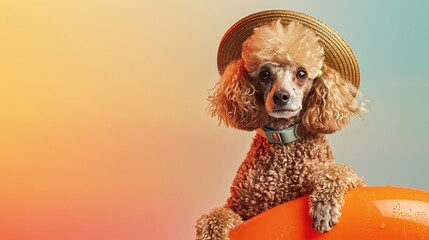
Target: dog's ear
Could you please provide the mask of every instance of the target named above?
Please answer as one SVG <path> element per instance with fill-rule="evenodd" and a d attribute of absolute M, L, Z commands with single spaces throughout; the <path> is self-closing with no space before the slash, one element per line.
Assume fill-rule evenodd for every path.
<path fill-rule="evenodd" d="M 244 61 L 242 59 L 231 62 L 228 66 L 215 87 L 214 93 L 208 99 L 210 103 L 208 108 L 212 117 L 218 117 L 219 121 L 225 123 L 226 126 L 230 126 L 242 130 L 252 131 L 263 126 L 267 120 L 268 116 L 265 111 L 262 111 L 257 99 L 255 96 L 256 90 L 252 83 L 244 66 Z"/>
<path fill-rule="evenodd" d="M 349 82 L 343 79 L 339 73 L 325 64 L 322 69 L 323 75 L 315 79 L 312 89 L 305 103 L 306 105 L 302 120 L 305 127 L 311 131 L 321 133 L 332 133 L 347 125 L 356 114 L 360 114 L 366 111 L 362 104 L 358 103 L 355 99 L 359 91 Z"/>

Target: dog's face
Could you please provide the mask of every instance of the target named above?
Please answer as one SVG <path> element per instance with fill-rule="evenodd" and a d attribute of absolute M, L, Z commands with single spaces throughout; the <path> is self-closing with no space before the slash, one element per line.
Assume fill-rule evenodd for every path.
<path fill-rule="evenodd" d="M 267 25 L 254 29 L 253 34 L 243 43 L 242 54 L 241 58 L 229 63 L 216 86 L 214 94 L 209 97 L 210 104 L 209 109 L 212 115 L 217 117 L 228 126 L 250 131 L 260 128 L 272 121 L 279 119 L 299 118 L 303 125 L 310 131 L 322 133 L 331 133 L 340 129 L 350 121 L 353 116 L 366 110 L 354 100 L 358 90 L 351 84 L 342 78 L 338 72 L 324 64 L 324 50 L 319 41 L 319 37 L 310 29 L 297 22 L 293 21 L 284 26 L 279 20 Z M 318 75 L 322 72 L 322 76 Z"/>
<path fill-rule="evenodd" d="M 324 52 L 323 48 L 318 42 L 319 38 L 310 30 L 298 23 L 293 21 L 286 26 L 282 25 L 280 20 L 269 25 L 255 29 L 254 33 L 243 45 L 243 50 L 242 55 L 245 67 L 253 81 L 254 87 L 263 93 L 264 108 L 269 115 L 276 118 L 288 118 L 293 117 L 299 114 L 303 108 L 303 102 L 313 85 L 313 81 L 317 76 L 323 66 Z"/>
<path fill-rule="evenodd" d="M 263 94 L 265 109 L 270 116 L 277 118 L 288 118 L 296 116 L 302 109 L 304 96 L 306 96 L 311 88 L 313 81 L 308 75 L 308 70 L 300 66 L 288 65 L 282 65 L 276 62 L 266 62 L 261 64 L 257 71 L 251 74 L 252 79 L 256 82 L 257 81 L 260 89 Z"/>

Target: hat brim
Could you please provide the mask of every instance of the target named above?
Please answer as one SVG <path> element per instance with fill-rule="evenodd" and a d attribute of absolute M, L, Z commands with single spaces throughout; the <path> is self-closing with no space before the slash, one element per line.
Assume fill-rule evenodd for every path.
<path fill-rule="evenodd" d="M 233 25 L 224 35 L 219 46 L 217 60 L 219 73 L 223 74 L 228 64 L 232 61 L 241 58 L 242 44 L 248 37 L 252 35 L 254 29 L 261 26 L 269 24 L 273 21 L 280 19 L 284 25 L 293 20 L 299 21 L 300 23 L 314 31 L 316 35 L 320 37 L 320 42 L 325 51 L 325 64 L 336 70 L 342 77 L 350 82 L 357 88 L 359 88 L 360 82 L 360 74 L 357 60 L 351 48 L 338 33 L 326 24 L 315 18 L 305 14 L 288 10 L 269 10 L 256 13 L 243 18 Z"/>

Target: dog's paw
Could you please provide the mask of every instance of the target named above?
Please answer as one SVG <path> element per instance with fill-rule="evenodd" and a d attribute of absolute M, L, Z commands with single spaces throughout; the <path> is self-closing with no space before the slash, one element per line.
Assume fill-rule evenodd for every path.
<path fill-rule="evenodd" d="M 317 231 L 323 233 L 329 232 L 338 222 L 341 213 L 340 212 L 341 207 L 340 204 L 325 203 L 319 202 L 317 202 L 310 206 L 310 215 L 312 219 L 313 223 L 312 227 Z"/>
<path fill-rule="evenodd" d="M 229 240 L 229 231 L 236 226 L 243 222 L 241 217 L 231 209 L 224 207 L 221 207 L 213 209 L 207 214 L 205 214 L 198 219 L 196 227 L 197 231 L 196 240 Z"/>

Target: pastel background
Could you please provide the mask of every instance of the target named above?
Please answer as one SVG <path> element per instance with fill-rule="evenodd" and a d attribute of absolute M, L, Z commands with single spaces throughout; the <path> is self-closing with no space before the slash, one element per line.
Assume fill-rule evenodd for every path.
<path fill-rule="evenodd" d="M 224 205 L 234 175 L 248 148 L 253 134 L 217 125 L 217 120 L 209 117 L 206 111 L 208 93 L 217 81 L 216 54 L 218 44 L 224 32 L 240 18 L 257 11 L 276 8 L 283 8 L 305 12 L 318 18 L 337 30 L 353 48 L 361 67 L 361 89 L 370 101 L 370 111 L 364 119 L 355 119 L 349 127 L 329 137 L 338 161 L 350 165 L 372 185 L 394 185 L 429 190 L 429 155 L 428 151 L 429 133 L 429 76 L 429 28 L 428 1 L 373 1 L 309 0 L 305 1 L 275 0 L 267 1 L 247 0 L 221 1 L 167 0 L 66 0 L 62 1 L 50 0 L 1 0 L 0 5 L 0 239 L 56 239 L 113 239 L 193 239 L 195 219 L 213 207 Z"/>

